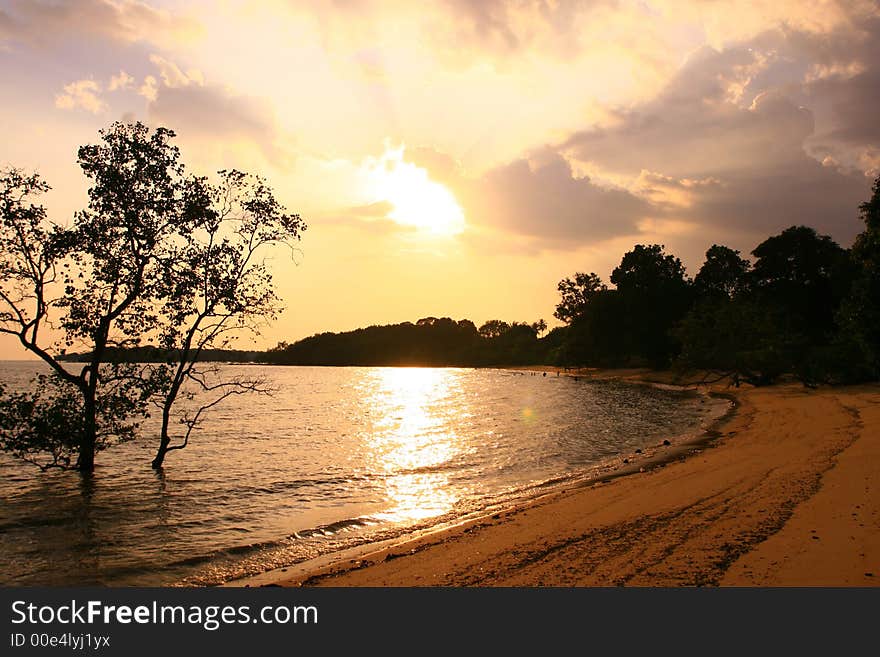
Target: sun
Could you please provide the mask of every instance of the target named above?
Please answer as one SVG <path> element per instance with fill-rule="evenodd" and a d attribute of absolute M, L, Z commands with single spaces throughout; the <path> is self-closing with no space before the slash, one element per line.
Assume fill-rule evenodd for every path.
<path fill-rule="evenodd" d="M 386 201 L 393 207 L 387 216 L 395 222 L 437 235 L 451 236 L 463 232 L 465 223 L 463 211 L 452 193 L 443 185 L 430 179 L 426 170 L 404 159 L 404 147 L 394 148 L 387 147 L 385 152 L 370 170 L 370 187 L 376 201 Z"/>

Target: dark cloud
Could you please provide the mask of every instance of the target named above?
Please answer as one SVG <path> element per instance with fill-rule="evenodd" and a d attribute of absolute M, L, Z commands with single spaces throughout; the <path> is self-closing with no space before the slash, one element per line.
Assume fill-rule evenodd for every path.
<path fill-rule="evenodd" d="M 529 237 L 547 248 L 577 248 L 587 241 L 598 241 L 637 232 L 637 221 L 651 208 L 646 202 L 623 190 L 602 188 L 585 177 L 576 177 L 567 161 L 557 154 L 548 152 L 530 160 L 522 159 L 491 170 L 479 179 L 467 181 L 455 188 L 469 223 L 482 225 Z"/>
<path fill-rule="evenodd" d="M 729 233 L 756 236 L 767 236 L 794 224 L 806 224 L 825 234 L 830 234 L 847 247 L 862 228 L 858 220 L 857 205 L 867 197 L 870 183 L 864 176 L 841 172 L 832 167 L 826 167 L 806 155 L 770 168 L 757 167 L 755 172 L 740 171 L 727 173 L 720 184 L 693 191 L 693 205 L 674 214 L 715 230 L 722 230 Z"/>
<path fill-rule="evenodd" d="M 836 78 L 821 80 L 810 85 L 810 92 L 815 95 L 827 99 L 831 106 L 837 125 L 823 135 L 823 139 L 863 145 L 880 146 L 880 89 L 880 70 L 870 70 L 847 79 Z"/>
<path fill-rule="evenodd" d="M 718 52 L 706 47 L 694 55 L 654 100 L 617 112 L 611 127 L 580 131 L 560 145 L 561 151 L 598 169 L 634 177 L 647 170 L 661 179 L 642 176 L 645 197 L 653 201 L 659 216 L 687 221 L 717 233 L 765 236 L 793 224 L 808 224 L 847 245 L 860 229 L 856 207 L 869 194 L 870 180 L 863 172 L 842 166 L 832 158 L 820 163 L 816 152 L 838 153 L 835 142 L 845 140 L 864 146 L 877 143 L 876 109 L 880 91 L 876 80 L 878 61 L 863 57 L 868 48 L 845 50 L 836 46 L 841 35 L 818 37 L 778 31 Z M 818 117 L 828 129 L 818 150 L 809 152 L 805 145 L 818 134 Z M 663 203 L 664 192 L 678 184 L 681 195 L 672 203 Z M 847 74 L 857 64 L 863 71 L 857 75 Z M 701 180 L 712 184 L 694 185 Z"/>
<path fill-rule="evenodd" d="M 151 121 L 165 125 L 187 136 L 217 138 L 237 138 L 250 141 L 258 145 L 269 160 L 280 164 L 284 159 L 284 155 L 278 144 L 278 136 L 274 116 L 267 104 L 252 98 L 232 94 L 224 88 L 211 85 L 204 86 L 194 83 L 175 87 L 161 86 L 156 89 L 156 98 L 149 104 L 148 113 Z"/>
<path fill-rule="evenodd" d="M 847 48 L 835 48 L 833 53 L 825 55 L 821 63 L 829 73 L 805 84 L 805 94 L 809 100 L 827 108 L 830 126 L 817 136 L 818 142 L 827 144 L 839 141 L 852 145 L 880 146 L 880 122 L 877 117 L 880 113 L 880 15 L 860 21 L 857 35 L 847 40 Z"/>
<path fill-rule="evenodd" d="M 801 151 L 803 142 L 814 130 L 813 114 L 775 90 L 761 91 L 747 107 L 731 101 L 729 96 L 744 73 L 736 73 L 747 66 L 757 64 L 757 55 L 746 50 L 720 53 L 704 48 L 692 57 L 665 89 L 654 100 L 631 109 L 616 112 L 613 127 L 582 131 L 572 136 L 560 146 L 581 161 L 594 162 L 614 172 L 635 174 L 645 169 L 679 177 L 700 178 L 720 172 L 790 159 L 793 152 Z"/>
<path fill-rule="evenodd" d="M 494 42 L 508 49 L 516 49 L 521 43 L 523 36 L 517 34 L 511 23 L 509 14 L 512 3 L 505 0 L 447 0 L 454 13 L 460 16 L 466 29 L 472 32 L 471 36 L 475 37 L 484 42 Z"/>

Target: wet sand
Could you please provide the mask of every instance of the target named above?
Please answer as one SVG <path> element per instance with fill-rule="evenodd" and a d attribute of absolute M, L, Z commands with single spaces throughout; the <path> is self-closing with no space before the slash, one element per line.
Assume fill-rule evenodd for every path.
<path fill-rule="evenodd" d="M 880 586 L 880 385 L 808 390 L 795 383 L 762 388 L 727 389 L 715 384 L 713 390 L 735 394 L 739 406 L 711 437 L 697 445 L 658 447 L 652 455 L 632 455 L 628 475 L 549 494 L 495 514 L 414 539 L 378 546 L 371 552 L 268 574 L 237 585 L 328 586 L 779 586 Z M 614 376 L 644 380 L 644 373 L 633 371 Z"/>

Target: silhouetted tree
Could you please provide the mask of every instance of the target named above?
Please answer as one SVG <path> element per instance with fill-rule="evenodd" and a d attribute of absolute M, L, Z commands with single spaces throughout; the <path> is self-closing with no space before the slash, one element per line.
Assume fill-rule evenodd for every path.
<path fill-rule="evenodd" d="M 840 379 L 849 381 L 876 380 L 880 375 L 880 175 L 874 181 L 871 198 L 859 205 L 860 216 L 866 227 L 857 237 L 851 250 L 852 261 L 856 269 L 853 282 L 847 295 L 840 305 L 835 318 L 838 331 L 833 342 L 834 348 L 833 358 L 835 362 L 844 365 L 839 371 Z"/>
<path fill-rule="evenodd" d="M 793 323 L 799 324 L 798 331 L 804 333 L 810 342 L 823 343 L 829 340 L 834 330 L 834 316 L 841 301 L 849 290 L 855 273 L 847 252 L 827 236 L 819 236 L 814 229 L 804 226 L 792 226 L 758 245 L 752 252 L 756 258 L 751 277 L 753 292 L 764 305 L 784 309 Z"/>
<path fill-rule="evenodd" d="M 596 364 L 608 366 L 643 363 L 659 366 L 667 365 L 676 348 L 670 330 L 684 315 L 691 303 L 690 282 L 686 279 L 684 267 L 678 258 L 664 253 L 662 245 L 637 245 L 624 255 L 619 266 L 612 271 L 611 280 L 617 288 L 610 291 L 597 275 L 577 273 L 574 278 L 565 278 L 557 285 L 562 297 L 555 316 L 570 322 L 563 348 L 556 353 L 567 364 Z"/>
<path fill-rule="evenodd" d="M 253 312 L 244 305 L 263 296 L 261 288 L 270 284 L 264 272 L 242 277 L 242 269 L 249 269 L 235 240 L 248 235 L 244 226 L 265 220 L 265 197 L 258 194 L 245 209 L 250 218 L 237 218 L 239 230 L 231 236 L 216 226 L 224 223 L 223 199 L 205 179 L 186 175 L 170 130 L 160 127 L 151 133 L 143 124 L 115 124 L 101 134 L 102 144 L 80 147 L 77 162 L 91 182 L 88 208 L 76 213 L 71 227 L 49 223 L 44 208 L 33 201 L 49 187 L 37 176 L 10 169 L 0 176 L 0 300 L 0 331 L 16 336 L 22 345 L 49 365 L 52 373 L 38 377 L 30 391 L 0 391 L 0 448 L 46 467 L 75 467 L 87 473 L 93 470 L 96 451 L 135 436 L 152 400 L 164 406 L 176 400 L 175 382 L 196 372 L 191 356 L 208 347 L 231 325 L 222 316 L 255 318 L 264 306 Z M 169 363 L 137 364 L 112 358 L 152 337 L 174 357 Z M 67 369 L 61 358 L 73 347 L 84 351 L 82 367 Z M 302 230 L 298 217 L 285 215 L 288 230 Z M 50 323 L 61 332 L 60 342 L 46 333 Z"/>
<path fill-rule="evenodd" d="M 589 310 L 577 316 L 567 328 L 557 364 L 566 365 L 584 365 L 610 367 L 629 365 L 637 350 L 625 300 L 619 291 L 610 289 L 599 291 L 590 301 Z"/>
<path fill-rule="evenodd" d="M 565 323 L 570 323 L 577 317 L 584 313 L 590 301 L 607 288 L 599 276 L 594 273 L 587 274 L 580 272 L 576 272 L 573 278 L 565 278 L 558 283 L 557 288 L 561 296 L 561 299 L 553 315 Z"/>
<path fill-rule="evenodd" d="M 203 413 L 231 396 L 254 392 L 269 392 L 261 378 L 225 375 L 217 365 L 200 365 L 201 356 L 206 350 L 227 348 L 229 337 L 240 335 L 242 331 L 258 334 L 261 324 L 276 317 L 281 304 L 273 289 L 271 272 L 257 254 L 271 246 L 284 245 L 291 247 L 306 227 L 298 215 L 288 214 L 262 179 L 236 171 L 220 171 L 221 183 L 213 187 L 201 180 L 199 212 L 180 224 L 178 238 L 161 258 L 161 272 L 168 287 L 159 314 L 160 345 L 171 357 L 170 384 L 161 399 L 162 421 L 159 445 L 152 466 L 160 469 L 168 452 L 186 447 L 192 432 L 201 422 Z M 181 395 L 190 402 L 199 394 L 203 399 L 196 408 L 187 408 L 175 418 L 185 428 L 179 443 L 172 445 L 171 425 L 175 404 Z"/>
<path fill-rule="evenodd" d="M 665 367 L 676 352 L 676 345 L 670 330 L 684 317 L 692 302 L 691 287 L 686 275 L 684 266 L 678 258 L 664 252 L 662 245 L 649 245 L 637 245 L 623 256 L 621 263 L 612 273 L 611 282 L 615 284 L 623 302 L 625 322 L 618 328 L 626 334 L 632 355 L 640 357 L 655 367 Z"/>
<path fill-rule="evenodd" d="M 502 336 L 510 330 L 511 325 L 501 320 L 487 320 L 478 330 L 481 337 L 488 339 L 496 338 Z"/>
<path fill-rule="evenodd" d="M 680 363 L 687 367 L 708 370 L 756 384 L 771 383 L 784 373 L 793 373 L 806 384 L 841 380 L 842 367 L 853 358 L 841 342 L 836 317 L 842 301 L 853 280 L 853 267 L 847 252 L 828 237 L 818 235 L 815 230 L 802 226 L 793 226 L 759 244 L 752 252 L 756 259 L 751 272 L 736 264 L 733 254 L 727 253 L 724 257 L 731 266 L 718 267 L 731 274 L 725 277 L 732 295 L 716 285 L 690 313 L 676 332 L 682 343 Z M 747 276 L 748 285 L 738 283 L 742 276 Z"/>
<path fill-rule="evenodd" d="M 694 280 L 694 288 L 698 299 L 705 300 L 728 299 L 744 292 L 748 286 L 748 276 L 751 266 L 748 260 L 741 258 L 738 251 L 715 244 L 706 251 L 706 259 Z"/>
<path fill-rule="evenodd" d="M 274 349 L 266 354 L 268 362 L 295 365 L 355 365 L 378 366 L 410 365 L 433 366 L 501 366 L 544 363 L 550 358 L 551 343 L 538 340 L 536 327 L 540 321 L 533 324 L 492 320 L 483 324 L 480 333 L 469 319 L 456 321 L 449 318 L 426 317 L 415 322 L 368 327 L 340 333 L 322 333 L 298 341 L 281 350 Z"/>
<path fill-rule="evenodd" d="M 790 372 L 798 352 L 804 345 L 798 342 L 798 338 L 789 334 L 783 311 L 762 304 L 751 298 L 738 298 L 731 300 L 714 300 L 696 306 L 674 330 L 681 344 L 677 365 L 682 369 L 703 371 L 707 379 L 731 377 L 734 383 L 746 382 L 755 385 L 765 385 L 775 382 L 783 373 Z"/>

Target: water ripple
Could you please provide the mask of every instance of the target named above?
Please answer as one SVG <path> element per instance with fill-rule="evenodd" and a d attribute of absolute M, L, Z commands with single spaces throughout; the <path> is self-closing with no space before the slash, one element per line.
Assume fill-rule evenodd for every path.
<path fill-rule="evenodd" d="M 0 584 L 33 585 L 136 584 L 140 585 L 213 584 L 458 517 L 527 494 L 548 481 L 563 481 L 611 456 L 701 429 L 723 410 L 723 404 L 692 394 L 617 383 L 577 382 L 570 378 L 517 376 L 498 370 L 394 368 L 329 368 L 228 366 L 229 371 L 263 375 L 277 391 L 274 397 L 233 398 L 221 411 L 210 416 L 187 449 L 170 454 L 163 474 L 158 475 L 148 468 L 155 442 L 148 437 L 102 452 L 92 485 L 84 487 L 76 473 L 39 473 L 3 455 L 0 459 L 0 548 L 5 556 L 0 568 Z M 0 374 L 8 385 L 23 384 L 40 366 L 32 363 L 3 363 Z"/>

